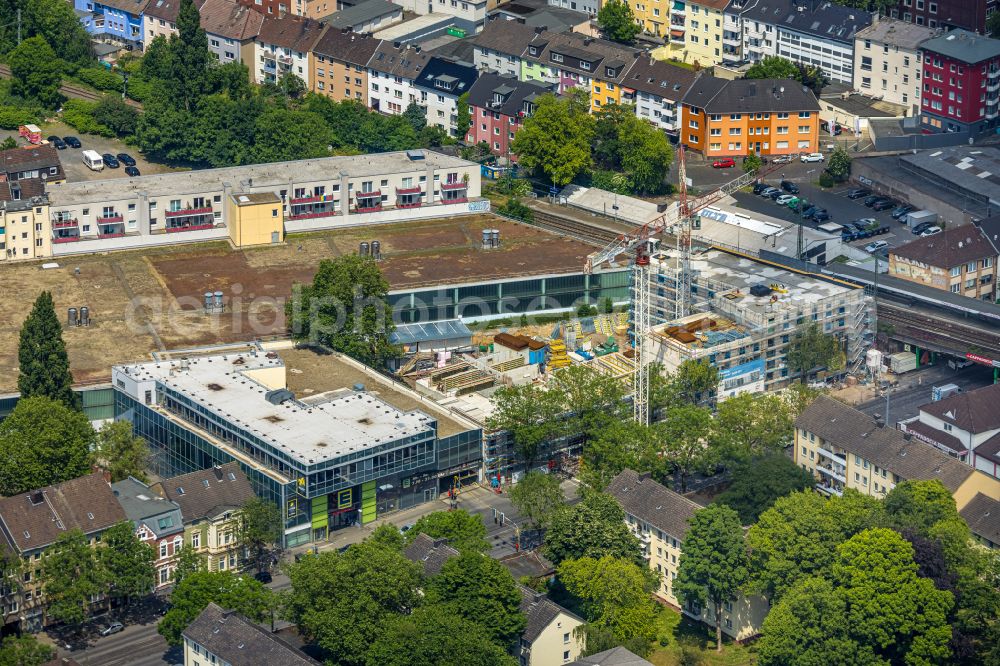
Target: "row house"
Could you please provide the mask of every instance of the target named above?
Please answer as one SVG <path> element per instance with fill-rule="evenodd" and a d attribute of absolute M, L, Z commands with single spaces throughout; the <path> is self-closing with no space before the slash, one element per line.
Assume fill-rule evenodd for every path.
<path fill-rule="evenodd" d="M 482 31 L 472 39 L 474 65 L 481 70 L 488 70 L 499 74 L 513 76 L 523 81 L 526 77 L 523 71 L 523 57 L 528 44 L 535 36 L 546 33 L 545 27 L 533 27 L 518 22 L 494 19 L 487 22 Z"/>
<path fill-rule="evenodd" d="M 119 42 L 141 51 L 144 47 L 143 17 L 146 8 L 151 0 L 74 0 L 74 6 L 87 32 L 95 37 Z"/>
<path fill-rule="evenodd" d="M 681 141 L 686 147 L 700 152 L 707 158 L 726 156 L 739 157 L 753 153 L 761 155 L 791 155 L 817 151 L 819 141 L 819 104 L 812 91 L 793 80 L 784 79 L 736 80 L 731 81 L 702 76 L 695 80 L 683 98 L 681 125 Z"/>
<path fill-rule="evenodd" d="M 246 666 L 279 664 L 283 666 L 320 666 L 320 663 L 286 642 L 278 635 L 234 611 L 224 609 L 211 601 L 192 622 L 182 631 L 183 645 L 183 663 L 187 666 L 205 666 L 217 664 L 240 664 Z"/>
<path fill-rule="evenodd" d="M 439 57 L 431 57 L 413 83 L 418 94 L 417 103 L 425 109 L 427 126 L 435 126 L 444 130 L 451 136 L 455 136 L 457 131 L 458 98 L 468 93 L 477 79 L 478 73 L 475 67 Z"/>
<path fill-rule="evenodd" d="M 595 18 L 602 5 L 601 0 L 548 0 L 547 4 L 548 6 L 580 12 Z M 655 0 L 658 2 L 664 2 L 667 0 Z"/>
<path fill-rule="evenodd" d="M 309 5 L 309 0 L 235 0 L 242 5 L 265 16 L 272 17 L 296 16 L 305 17 L 310 16 Z"/>
<path fill-rule="evenodd" d="M 646 120 L 663 131 L 674 140 L 679 139 L 681 116 L 681 102 L 699 75 L 687 69 L 643 56 L 637 59 L 627 73 L 626 81 L 628 86 L 636 91 L 634 102 L 637 116 Z"/>
<path fill-rule="evenodd" d="M 998 251 L 1000 244 L 988 237 L 980 226 L 970 225 L 950 226 L 942 232 L 929 237 L 919 237 L 899 247 L 891 249 L 889 255 L 889 275 L 900 279 L 951 293 L 992 302 L 996 299 Z"/>
<path fill-rule="evenodd" d="M 411 102 L 417 102 L 420 98 L 420 92 L 416 86 L 416 81 L 431 58 L 429 54 L 416 47 L 383 41 L 379 45 L 368 64 L 368 105 L 372 110 L 391 115 L 401 115 Z"/>
<path fill-rule="evenodd" d="M 220 63 L 239 62 L 247 65 L 252 78 L 256 75 L 255 41 L 261 30 L 265 16 L 229 0 L 205 0 L 200 9 L 201 15 L 200 21 L 208 40 L 209 50 Z"/>
<path fill-rule="evenodd" d="M 805 0 L 731 0 L 725 11 L 723 26 L 723 62 L 736 63 L 743 61 L 757 62 L 768 56 L 779 56 L 799 64 L 818 67 L 830 80 L 851 84 L 854 71 L 854 47 L 856 33 L 872 24 L 873 16 L 865 11 L 832 3 L 828 0 L 813 2 Z"/>
<path fill-rule="evenodd" d="M 470 129 L 465 139 L 470 145 L 486 143 L 493 154 L 516 162 L 516 155 L 511 154 L 511 142 L 524 120 L 532 115 L 537 96 L 554 91 L 555 85 L 534 81 L 519 81 L 516 77 L 489 72 L 483 72 L 469 90 L 469 101 L 471 117 Z"/>
<path fill-rule="evenodd" d="M 936 31 L 930 28 L 887 18 L 876 18 L 872 25 L 856 32 L 854 49 L 855 57 L 853 83 L 855 89 L 866 95 L 878 97 L 885 101 L 901 105 L 907 109 L 907 115 L 915 115 L 919 112 L 921 95 L 922 56 L 919 44 L 935 36 Z"/>
<path fill-rule="evenodd" d="M 154 563 L 157 590 L 171 585 L 175 564 L 175 560 L 183 543 L 184 526 L 182 517 L 181 508 L 178 504 L 160 496 L 146 484 L 131 476 L 124 480 L 111 484 L 112 492 L 124 511 L 128 520 L 132 521 L 137 538 L 152 547 L 156 555 Z"/>
<path fill-rule="evenodd" d="M 649 567 L 658 574 L 659 582 L 655 595 L 693 619 L 714 626 L 717 611 L 721 614 L 722 633 L 735 640 L 746 640 L 758 634 L 768 610 L 767 600 L 759 596 L 747 596 L 740 593 L 725 601 L 719 610 L 709 606 L 703 607 L 696 602 L 682 603 L 676 593 L 675 584 L 683 549 L 683 543 L 692 517 L 702 506 L 652 480 L 648 472 L 638 473 L 627 468 L 612 480 L 606 491 L 617 500 L 624 510 L 628 527 L 639 540 Z"/>
<path fill-rule="evenodd" d="M 9 497 L 0 498 L 0 549 L 6 556 L 20 558 L 21 568 L 12 579 L 0 580 L 0 613 L 3 617 L 4 630 L 14 632 L 37 632 L 46 625 L 44 591 L 40 585 L 39 572 L 44 565 L 47 551 L 62 536 L 72 530 L 79 530 L 93 546 L 98 546 L 104 532 L 115 524 L 128 519 L 102 472 L 91 474 Z M 104 597 L 94 595 L 90 604 L 99 604 Z"/>
<path fill-rule="evenodd" d="M 957 133 L 975 135 L 997 126 L 1000 113 L 1000 41 L 958 29 L 925 41 L 920 46 L 923 57 L 923 80 L 920 115 L 922 129 L 926 131 Z"/>
<path fill-rule="evenodd" d="M 988 34 L 987 19 L 997 8 L 997 0 L 975 0 L 971 1 L 955 0 L 897 0 L 897 5 L 882 10 L 890 17 L 916 25 L 947 30 L 962 29 L 981 34 Z"/>
<path fill-rule="evenodd" d="M 251 69 L 255 84 L 277 83 L 285 74 L 290 73 L 300 78 L 308 89 L 312 84 L 310 77 L 310 53 L 326 28 L 323 24 L 309 19 L 290 16 L 266 17 L 255 40 L 254 49 L 254 65 Z"/>
<path fill-rule="evenodd" d="M 33 145 L 0 151 L 0 182 L 19 183 L 24 184 L 28 181 L 37 181 L 41 184 L 65 182 L 66 178 L 61 162 L 59 152 L 55 147 L 49 144 Z"/>
<path fill-rule="evenodd" d="M 180 6 L 180 0 L 148 0 L 142 19 L 144 39 L 147 45 L 154 39 L 161 36 L 168 39 L 177 32 L 177 22 Z"/>
<path fill-rule="evenodd" d="M 368 34 L 360 34 L 349 30 L 327 29 L 313 48 L 311 56 L 311 88 L 314 93 L 328 97 L 336 101 L 354 100 L 368 106 L 368 66 L 381 42 Z"/>
<path fill-rule="evenodd" d="M 1000 549 L 1000 500 L 990 497 L 978 492 L 959 512 L 961 516 L 965 520 L 973 535 L 974 540 L 988 549 Z"/>

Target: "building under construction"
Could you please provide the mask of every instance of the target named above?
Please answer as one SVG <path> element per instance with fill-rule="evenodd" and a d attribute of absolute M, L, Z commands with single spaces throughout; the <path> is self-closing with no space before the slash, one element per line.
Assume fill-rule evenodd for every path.
<path fill-rule="evenodd" d="M 667 372 L 674 372 L 683 361 L 706 359 L 720 371 L 719 397 L 723 398 L 747 391 L 767 391 L 783 387 L 793 376 L 784 362 L 789 345 L 798 327 L 815 320 L 822 332 L 836 336 L 841 341 L 848 371 L 864 361 L 864 352 L 872 337 L 873 299 L 861 288 L 838 280 L 760 260 L 751 255 L 717 249 L 693 249 L 690 260 L 690 300 L 686 317 L 677 305 L 678 253 L 672 249 L 659 250 L 651 256 L 648 283 L 651 327 L 642 352 L 644 359 L 662 364 Z"/>

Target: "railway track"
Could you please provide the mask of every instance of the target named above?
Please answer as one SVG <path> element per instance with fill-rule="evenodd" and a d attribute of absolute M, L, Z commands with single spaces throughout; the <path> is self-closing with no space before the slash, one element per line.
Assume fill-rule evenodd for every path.
<path fill-rule="evenodd" d="M 534 220 L 531 225 L 599 247 L 604 247 L 619 236 L 617 232 L 578 220 L 559 216 L 533 208 Z"/>
<path fill-rule="evenodd" d="M 62 83 L 59 90 L 68 97 L 90 101 L 98 101 L 106 94 L 113 94 L 96 92 L 75 84 L 69 83 Z M 0 64 L 0 78 L 11 78 L 11 72 L 7 65 Z M 142 104 L 134 100 L 126 99 L 125 103 L 139 110 L 143 108 Z"/>
<path fill-rule="evenodd" d="M 896 327 L 897 332 L 911 338 L 947 347 L 954 346 L 955 342 L 967 346 L 969 350 L 977 349 L 1000 354 L 1000 334 L 983 331 L 972 324 L 955 323 L 944 321 L 927 314 L 916 312 L 901 306 L 896 306 L 880 300 L 877 307 L 879 321 L 891 324 Z"/>

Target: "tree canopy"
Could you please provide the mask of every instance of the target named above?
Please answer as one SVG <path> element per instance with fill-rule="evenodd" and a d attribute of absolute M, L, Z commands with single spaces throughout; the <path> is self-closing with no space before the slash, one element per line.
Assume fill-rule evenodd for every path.
<path fill-rule="evenodd" d="M 405 539 L 407 544 L 411 543 L 418 534 L 424 533 L 435 539 L 443 538 L 448 539 L 449 545 L 460 551 L 468 551 L 483 553 L 489 550 L 490 546 L 486 538 L 486 528 L 480 516 L 463 510 L 451 510 L 434 512 L 421 517 L 406 534 Z"/>
<path fill-rule="evenodd" d="M 523 122 L 521 129 L 515 135 L 510 149 L 518 156 L 518 163 L 527 169 L 538 169 L 556 186 L 566 186 L 577 176 L 590 168 L 592 162 L 590 144 L 594 131 L 594 119 L 590 114 L 589 93 L 573 89 L 570 94 L 562 97 L 546 94 L 537 98 L 535 112 Z"/>
<path fill-rule="evenodd" d="M 62 75 L 62 67 L 52 47 L 39 35 L 24 40 L 6 55 L 13 81 L 12 94 L 34 102 L 47 109 L 56 109 L 64 99 L 60 91 Z"/>
<path fill-rule="evenodd" d="M 563 392 L 530 383 L 499 388 L 492 396 L 493 409 L 487 420 L 487 427 L 491 430 L 505 430 L 513 439 L 514 447 L 529 468 L 533 465 L 543 445 L 565 433 L 566 423 L 564 416 L 566 409 Z"/>
<path fill-rule="evenodd" d="M 811 321 L 797 329 L 791 340 L 786 357 L 786 364 L 790 372 L 800 375 L 800 380 L 804 383 L 812 371 L 821 368 L 832 370 L 838 370 L 843 367 L 844 357 L 841 342 L 835 337 L 821 331 L 817 322 Z"/>
<path fill-rule="evenodd" d="M 565 500 L 560 485 L 559 477 L 534 470 L 525 474 L 509 491 L 510 500 L 520 515 L 524 516 L 532 527 L 538 528 L 547 523 L 552 513 L 562 506 Z"/>
<path fill-rule="evenodd" d="M 55 651 L 50 645 L 41 642 L 32 635 L 26 635 L 19 637 L 11 635 L 4 638 L 0 644 L 0 666 L 41 666 L 53 658 Z"/>
<path fill-rule="evenodd" d="M 61 60 L 72 66 L 84 66 L 92 63 L 94 58 L 89 36 L 79 18 L 74 11 L 73 5 L 62 0 L 8 0 L 0 4 L 0 54 L 7 54 L 16 47 L 18 34 L 18 13 L 20 9 L 21 27 L 21 36 L 24 41 L 31 38 L 40 37 L 52 48 L 57 59 Z"/>
<path fill-rule="evenodd" d="M 283 527 L 282 522 L 281 512 L 278 506 L 271 502 L 258 497 L 254 497 L 242 506 L 236 514 L 235 538 L 237 543 L 248 552 L 258 571 L 266 569 L 265 562 L 268 550 L 280 542 Z"/>
<path fill-rule="evenodd" d="M 144 439 L 135 435 L 133 431 L 133 425 L 130 421 L 122 419 L 105 423 L 96 433 L 95 446 L 91 456 L 92 463 L 110 473 L 112 482 L 118 482 L 131 476 L 143 482 L 147 479 L 145 470 L 149 460 L 150 453 L 148 445 Z"/>
<path fill-rule="evenodd" d="M 616 640 L 622 643 L 637 639 L 649 641 L 656 636 L 656 612 L 650 594 L 658 584 L 657 576 L 646 566 L 640 566 L 634 562 L 606 555 L 597 559 L 590 557 L 566 560 L 559 565 L 558 578 L 567 591 L 579 600 L 585 617 L 594 628 L 609 630 Z"/>
<path fill-rule="evenodd" d="M 253 577 L 237 575 L 228 571 L 198 571 L 186 574 L 172 591 L 170 598 L 171 605 L 169 610 L 159 622 L 157 630 L 173 646 L 182 644 L 182 633 L 198 616 L 210 602 L 228 610 L 234 610 L 257 622 L 263 621 L 271 608 L 273 593 Z"/>
<path fill-rule="evenodd" d="M 623 509 L 613 497 L 604 493 L 587 492 L 579 503 L 561 508 L 552 514 L 545 537 L 543 550 L 546 556 L 557 565 L 565 560 L 586 557 L 598 559 L 607 555 L 614 556 L 639 565 L 645 565 L 639 540 L 628 530 Z"/>
<path fill-rule="evenodd" d="M 644 119 L 637 116 L 632 105 L 607 104 L 596 113 L 593 155 L 599 169 L 619 175 L 623 178 L 626 191 L 641 194 L 655 194 L 666 190 L 664 179 L 674 159 L 673 149 L 666 135 Z M 625 5 L 621 0 L 604 4 L 603 12 L 617 4 Z"/>
<path fill-rule="evenodd" d="M 37 298 L 32 309 L 21 327 L 18 350 L 19 371 L 18 390 L 22 398 L 43 396 L 60 401 L 72 408 L 79 407 L 79 398 L 72 390 L 72 378 L 59 319 L 56 315 L 51 294 L 44 290 Z"/>
<path fill-rule="evenodd" d="M 145 596 L 153 590 L 156 584 L 156 571 L 154 565 L 157 555 L 152 544 L 138 540 L 131 521 L 125 520 L 110 527 L 102 535 L 102 546 L 97 551 L 98 559 L 108 578 L 111 596 L 126 601 Z"/>
<path fill-rule="evenodd" d="M 610 0 L 602 5 L 597 15 L 598 24 L 607 39 L 625 44 L 632 44 L 642 29 L 635 17 L 629 4 L 624 0 Z"/>
<path fill-rule="evenodd" d="M 76 626 L 85 620 L 92 599 L 105 591 L 108 580 L 107 572 L 98 559 L 96 551 L 81 530 L 73 529 L 62 533 L 53 545 L 47 550 L 40 574 L 40 579 L 47 602 L 46 614 L 53 620 Z"/>
<path fill-rule="evenodd" d="M 807 490 L 813 487 L 815 481 L 812 475 L 798 466 L 790 459 L 781 453 L 772 453 L 764 456 L 753 458 L 737 466 L 732 473 L 733 480 L 729 487 L 718 497 L 717 501 L 728 506 L 736 511 L 743 525 L 750 525 L 756 522 L 760 515 L 778 499 L 794 492 Z"/>

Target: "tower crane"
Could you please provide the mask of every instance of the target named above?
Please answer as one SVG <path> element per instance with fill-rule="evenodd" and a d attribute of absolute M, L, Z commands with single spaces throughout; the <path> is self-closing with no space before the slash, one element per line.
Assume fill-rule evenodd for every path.
<path fill-rule="evenodd" d="M 772 163 L 766 168 L 745 173 L 715 190 L 697 198 L 689 199 L 687 191 L 685 149 L 681 144 L 678 156 L 679 200 L 658 217 L 618 237 L 604 248 L 588 256 L 585 265 L 585 272 L 590 273 L 597 267 L 623 254 L 634 253 L 633 270 L 634 299 L 633 303 L 634 337 L 633 417 L 636 422 L 649 425 L 649 365 L 644 346 L 651 324 L 651 307 L 649 283 L 651 247 L 657 234 L 671 233 L 675 234 L 678 259 L 674 320 L 689 315 L 691 296 L 691 276 L 690 261 L 692 229 L 699 227 L 698 212 L 780 167 Z"/>

